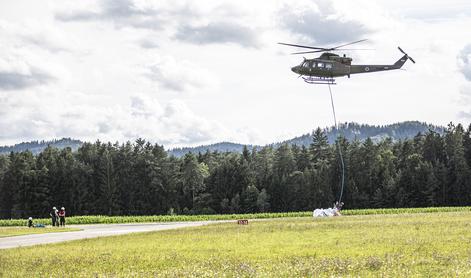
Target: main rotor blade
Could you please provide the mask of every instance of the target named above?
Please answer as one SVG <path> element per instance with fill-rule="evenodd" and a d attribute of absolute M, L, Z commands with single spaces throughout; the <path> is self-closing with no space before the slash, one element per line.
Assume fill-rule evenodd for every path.
<path fill-rule="evenodd" d="M 358 50 L 363 51 L 370 50 L 368 51 L 377 50 L 375 49 L 345 49 L 341 48 L 343 49 L 334 49 L 331 51 L 342 51 L 346 50 L 349 51 L 354 51 Z"/>
<path fill-rule="evenodd" d="M 329 48 L 323 48 L 317 47 L 307 46 L 301 45 L 291 44 L 278 42 L 278 44 L 283 45 L 297 47 L 304 48 L 313 49 L 322 50 L 326 50 Z"/>
<path fill-rule="evenodd" d="M 365 41 L 367 41 L 367 39 L 363 39 L 361 40 L 360 40 L 353 42 L 338 46 L 334 47 L 331 48 L 334 49 L 335 49 L 350 45 L 358 43 Z"/>
<path fill-rule="evenodd" d="M 325 50 L 317 50 L 313 51 L 309 51 L 301 52 L 290 53 L 291 55 L 302 54 L 308 54 L 321 52 L 325 52 Z"/>
<path fill-rule="evenodd" d="M 359 51 L 371 50 L 369 51 L 374 50 L 376 49 L 329 49 L 325 50 L 321 50 L 309 51 L 301 52 L 289 53 L 293 55 L 298 54 L 305 54 L 316 53 L 323 52 L 346 51 L 354 51 L 361 50 Z"/>

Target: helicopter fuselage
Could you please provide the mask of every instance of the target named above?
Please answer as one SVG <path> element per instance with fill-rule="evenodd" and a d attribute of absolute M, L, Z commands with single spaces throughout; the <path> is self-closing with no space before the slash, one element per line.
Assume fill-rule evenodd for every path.
<path fill-rule="evenodd" d="M 372 72 L 392 70 L 401 68 L 408 58 L 406 54 L 398 60 L 395 64 L 389 65 L 351 65 L 352 59 L 346 56 L 341 57 L 335 54 L 326 52 L 321 55 L 320 57 L 312 59 L 306 59 L 299 65 L 292 68 L 292 71 L 302 76 L 309 76 L 330 78 L 344 76 L 350 77 L 351 74 L 366 73 Z"/>

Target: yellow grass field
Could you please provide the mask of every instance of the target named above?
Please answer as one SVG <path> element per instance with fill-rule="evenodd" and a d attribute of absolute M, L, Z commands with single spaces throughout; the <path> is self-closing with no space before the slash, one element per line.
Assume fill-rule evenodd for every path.
<path fill-rule="evenodd" d="M 75 241 L 71 242 L 5 250 L 0 250 L 0 277 L 30 276 L 45 277 L 189 277 L 406 277 L 471 277 L 471 212 L 431 213 L 349 216 L 319 219 L 305 218 L 292 218 L 250 221 L 249 225 L 238 225 L 234 223 L 217 224 L 201 227 Z"/>

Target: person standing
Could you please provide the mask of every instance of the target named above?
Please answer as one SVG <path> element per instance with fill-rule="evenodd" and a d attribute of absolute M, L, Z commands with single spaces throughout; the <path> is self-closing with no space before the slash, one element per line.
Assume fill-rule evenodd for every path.
<path fill-rule="evenodd" d="M 30 216 L 28 219 L 28 227 L 30 228 L 34 227 L 33 220 L 32 216 L 31 218 Z"/>
<path fill-rule="evenodd" d="M 55 208 L 57 207 L 53 207 L 50 213 L 52 224 L 52 226 L 58 226 L 58 210 Z"/>
<path fill-rule="evenodd" d="M 61 226 L 65 226 L 65 209 L 66 208 L 62 207 L 59 212 L 58 214 L 60 222 L 59 225 Z"/>

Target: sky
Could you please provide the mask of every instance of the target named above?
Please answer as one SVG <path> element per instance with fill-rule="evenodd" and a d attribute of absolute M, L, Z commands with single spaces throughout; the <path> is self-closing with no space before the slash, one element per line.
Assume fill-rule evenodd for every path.
<path fill-rule="evenodd" d="M 297 50 L 276 43 L 281 42 L 329 47 L 363 39 L 369 40 L 355 46 L 374 50 L 338 52 L 353 57 L 353 64 L 393 64 L 401 55 L 396 46 L 401 46 L 417 63 L 406 62 L 402 70 L 338 77 L 337 85 L 332 87 L 338 121 L 382 125 L 411 120 L 416 120 L 443 126 L 451 122 L 467 125 L 471 122 L 471 4 L 468 0 L 434 1 L 417 0 L 405 1 L 369 0 L 233 1 L 183 0 L 161 1 L 134 0 L 64 1 L 17 0 L 0 2 L 0 145 L 9 145 L 24 141 L 43 140 L 66 137 L 88 141 L 133 141 L 140 138 L 172 148 L 228 141 L 246 144 L 265 144 L 280 141 L 311 132 L 314 128 L 334 125 L 327 86 L 306 84 L 289 69 L 302 61 L 302 56 L 289 54 Z M 304 55 L 311 59 L 317 55 Z"/>

